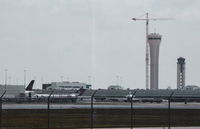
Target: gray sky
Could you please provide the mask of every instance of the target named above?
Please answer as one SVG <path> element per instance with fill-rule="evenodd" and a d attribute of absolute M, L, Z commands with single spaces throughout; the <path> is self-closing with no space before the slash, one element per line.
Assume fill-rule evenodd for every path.
<path fill-rule="evenodd" d="M 91 82 L 95 88 L 105 88 L 110 85 L 117 83 L 117 75 L 121 79 L 122 86 L 126 88 L 145 88 L 145 22 L 139 21 L 132 21 L 130 18 L 140 16 L 149 11 L 151 17 L 171 17 L 177 19 L 172 21 L 150 21 L 150 32 L 155 32 L 159 33 L 163 36 L 160 48 L 160 88 L 166 88 L 169 86 L 176 87 L 176 59 L 181 56 L 186 58 L 186 84 L 193 84 L 200 85 L 200 79 L 197 75 L 199 72 L 200 61 L 198 57 L 200 53 L 199 35 L 200 33 L 200 0 L 169 0 L 165 1 L 157 0 L 0 0 L 0 61 L 0 83 L 4 83 L 5 74 L 4 69 L 8 69 L 8 82 L 12 84 L 23 84 L 23 70 L 27 69 L 27 83 L 32 79 L 36 79 L 36 83 L 35 88 L 41 88 L 41 82 L 45 83 L 55 81 L 60 81 L 63 75 L 63 80 L 89 82 L 88 76 L 91 76 Z"/>

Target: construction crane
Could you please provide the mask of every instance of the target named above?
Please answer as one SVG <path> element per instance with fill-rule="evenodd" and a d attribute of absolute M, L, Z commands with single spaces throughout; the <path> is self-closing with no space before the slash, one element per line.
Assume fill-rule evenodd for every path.
<path fill-rule="evenodd" d="M 146 89 L 149 89 L 149 82 L 150 74 L 149 76 L 150 66 L 149 54 L 150 56 L 149 51 L 148 37 L 149 31 L 149 21 L 152 20 L 154 21 L 159 20 L 174 20 L 171 18 L 149 18 L 149 14 L 147 12 L 146 14 L 146 18 L 132 18 L 132 20 L 137 21 L 137 20 L 141 20 L 146 21 L 146 49 L 145 47 L 146 51 L 145 59 L 146 63 Z"/>

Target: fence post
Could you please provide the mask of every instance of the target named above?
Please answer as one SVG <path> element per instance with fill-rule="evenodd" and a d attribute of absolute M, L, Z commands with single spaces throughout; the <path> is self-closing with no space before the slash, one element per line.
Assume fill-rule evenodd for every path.
<path fill-rule="evenodd" d="M 1 94 L 0 101 L 0 129 L 2 128 L 2 99 L 6 92 L 6 89 L 2 95 Z"/>
<path fill-rule="evenodd" d="M 93 108 L 93 100 L 94 96 L 98 90 L 95 90 L 93 94 L 91 96 L 91 124 L 90 122 L 91 126 L 91 129 L 93 129 L 93 111 L 94 113 Z"/>
<path fill-rule="evenodd" d="M 133 98 L 137 91 L 138 90 L 134 91 L 133 95 L 132 93 L 131 96 L 131 129 L 133 128 L 133 124 L 135 124 L 133 121 Z"/>
<path fill-rule="evenodd" d="M 54 91 L 54 90 L 49 94 L 48 99 L 47 105 L 48 103 L 47 107 L 48 117 L 48 129 L 50 129 L 50 117 L 49 119 L 50 115 L 50 98 Z"/>
<path fill-rule="evenodd" d="M 170 95 L 168 99 L 168 129 L 170 129 L 171 125 L 171 107 L 170 102 L 171 104 L 171 98 L 175 91 L 173 91 Z"/>

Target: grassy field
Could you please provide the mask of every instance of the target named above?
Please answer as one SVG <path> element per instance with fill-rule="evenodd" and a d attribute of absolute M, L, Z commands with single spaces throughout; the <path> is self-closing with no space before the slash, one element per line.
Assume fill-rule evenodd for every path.
<path fill-rule="evenodd" d="M 7 110 L 2 110 L 2 125 L 3 129 L 47 129 L 48 119 L 47 110 L 41 109 L 28 109 L 24 110 L 20 109 L 16 109 L 12 110 L 11 109 Z M 85 128 L 90 127 L 90 109 L 64 109 L 60 110 L 56 109 L 57 110 L 50 110 L 50 129 L 66 129 Z M 94 124 L 93 122 L 94 127 L 105 127 L 109 128 L 114 127 L 130 127 L 131 121 L 130 110 L 126 109 L 95 109 L 94 112 Z M 168 126 L 168 109 L 135 109 L 134 112 L 134 127 L 164 127 Z M 184 109 L 175 109 L 171 111 L 171 126 L 200 126 L 200 110 Z"/>

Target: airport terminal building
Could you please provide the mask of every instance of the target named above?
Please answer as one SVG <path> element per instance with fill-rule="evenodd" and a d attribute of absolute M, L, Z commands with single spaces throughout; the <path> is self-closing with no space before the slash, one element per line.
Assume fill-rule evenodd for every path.
<path fill-rule="evenodd" d="M 0 85 L 0 94 L 3 94 L 5 91 L 6 89 L 6 92 L 5 97 L 8 98 L 14 98 L 20 95 L 20 94 L 24 94 L 25 92 L 25 86 L 23 85 Z"/>

